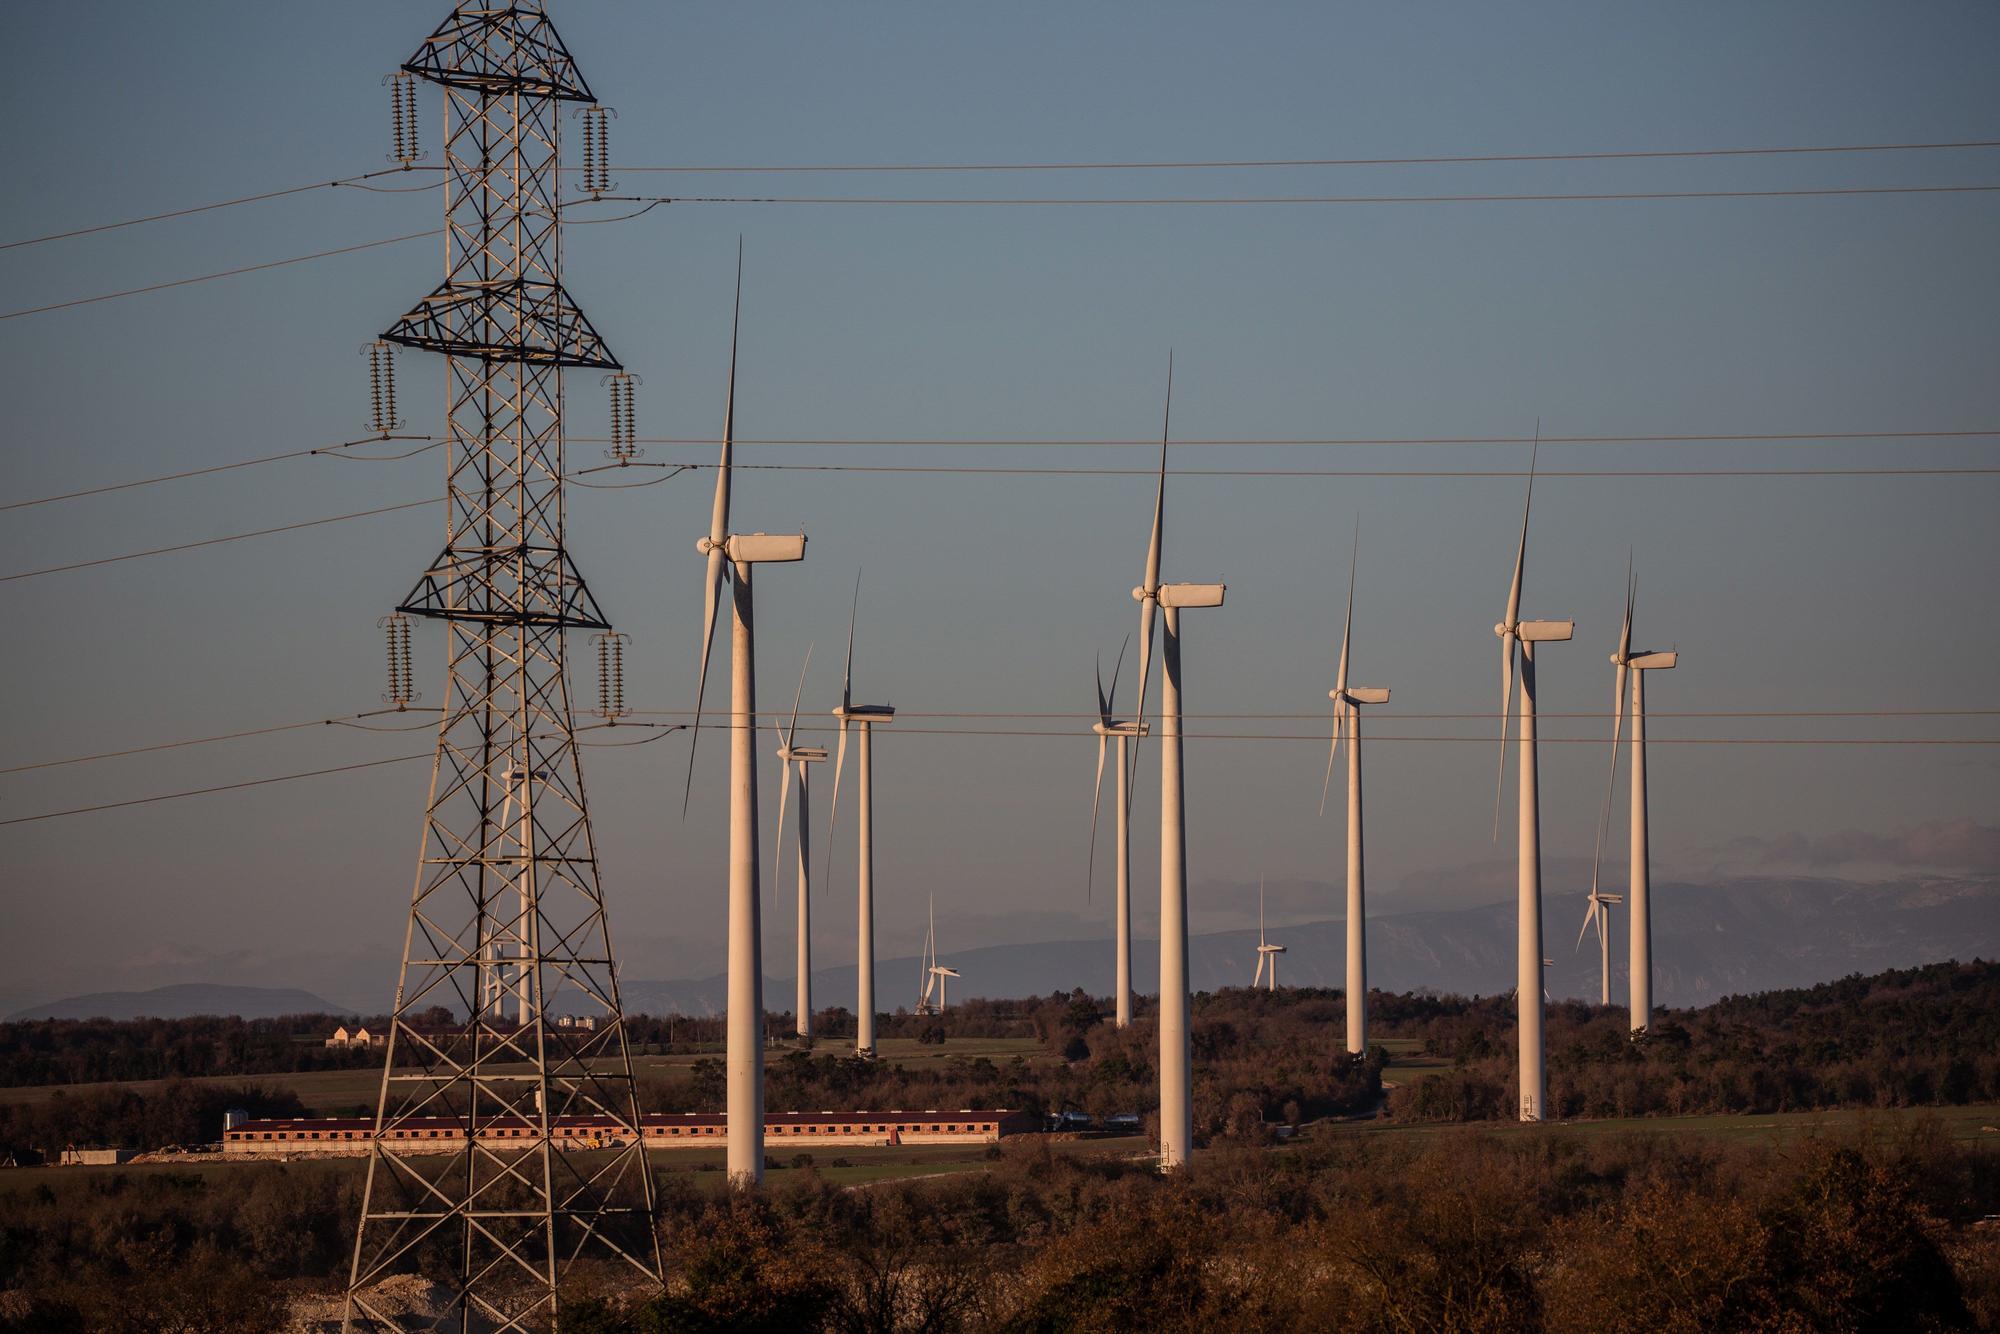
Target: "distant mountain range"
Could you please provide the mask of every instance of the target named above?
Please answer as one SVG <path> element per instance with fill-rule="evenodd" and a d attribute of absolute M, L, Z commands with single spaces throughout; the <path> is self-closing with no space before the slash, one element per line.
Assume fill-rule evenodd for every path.
<path fill-rule="evenodd" d="M 2000 959 L 2000 876 L 1920 877 L 1874 884 L 1790 877 L 1746 878 L 1703 884 L 1658 883 L 1654 891 L 1656 1000 L 1671 1007 L 1696 1006 L 1730 995 L 1811 985 L 1845 976 L 1946 960 Z M 1370 980 L 1380 990 L 1495 994 L 1512 990 L 1514 974 L 1514 905 L 1510 900 L 1469 908 L 1382 914 L 1368 922 Z M 1110 990 L 1114 957 L 1108 923 L 1102 937 L 945 950 L 941 960 L 964 974 L 952 983 L 952 997 L 1020 997 L 1083 988 L 1102 996 Z M 304 990 L 185 983 L 141 992 L 109 992 L 73 997 L 19 1011 L 8 1018 L 173 1017 L 212 1013 L 259 1017 L 308 1012 L 343 1014 L 352 1011 Z M 1595 935 L 1575 947 L 1585 896 L 1564 894 L 1543 900 L 1549 994 L 1595 1000 L 1600 988 Z M 1288 947 L 1279 964 L 1282 984 L 1339 987 L 1344 983 L 1344 921 L 1338 918 L 1272 927 L 1269 938 Z M 1238 930 L 1195 936 L 1190 949 L 1190 982 L 1199 991 L 1248 984 L 1255 970 L 1256 931 Z M 621 991 L 628 1011 L 714 1015 L 725 1007 L 726 979 L 720 975 L 665 981 L 625 980 Z M 915 1005 L 920 960 L 902 955 L 877 961 L 877 998 L 885 1010 Z M 815 1004 L 852 1005 L 856 969 L 849 965 L 814 972 Z M 1623 1002 L 1629 918 L 1621 905 L 1613 910 L 1612 999 Z M 1157 990 L 1157 941 L 1135 940 L 1135 986 L 1143 993 Z M 766 1005 L 784 1011 L 792 1005 L 791 978 L 765 978 Z M 788 942 L 789 922 L 769 921 L 770 942 Z"/>
<path fill-rule="evenodd" d="M 343 1008 L 305 990 L 209 984 L 179 984 L 138 992 L 103 992 L 72 997 L 25 1009 L 6 1016 L 11 1021 L 42 1019 L 91 1019 L 182 1018 L 200 1015 L 232 1015 L 248 1018 L 266 1018 L 289 1014 L 344 1013 Z"/>
<path fill-rule="evenodd" d="M 1884 884 L 1789 878 L 1752 878 L 1705 885 L 1658 884 L 1654 887 L 1655 997 L 1660 1004 L 1679 1007 L 1707 1004 L 1725 995 L 1806 986 L 1846 976 L 1951 959 L 2000 958 L 2000 876 L 1964 879 L 1922 878 Z M 1496 994 L 1513 989 L 1515 905 L 1510 901 L 1470 908 L 1385 915 L 1368 922 L 1370 984 L 1380 990 Z M 1103 938 L 946 950 L 940 959 L 964 974 L 951 985 L 954 997 L 1017 997 L 1083 988 L 1101 996 L 1110 990 L 1114 956 L 1108 932 Z M 1543 900 L 1549 994 L 1596 1000 L 1601 987 L 1595 935 L 1575 948 L 1587 901 L 1579 894 Z M 1268 939 L 1288 947 L 1280 962 L 1280 984 L 1338 987 L 1344 984 L 1345 921 L 1339 918 L 1271 928 Z M 1190 942 L 1190 980 L 1197 991 L 1247 985 L 1255 972 L 1256 931 L 1242 930 L 1197 936 Z M 726 979 L 720 974 L 700 979 L 624 982 L 627 1009 L 652 1013 L 719 1014 L 726 998 Z M 877 961 L 877 998 L 885 1010 L 915 1004 L 920 960 L 907 956 Z M 815 1005 L 852 1004 L 856 968 L 848 966 L 814 971 Z M 1614 1003 L 1625 997 L 1627 917 L 1623 906 L 1613 909 L 1612 970 Z M 1134 986 L 1143 993 L 1157 990 L 1157 940 L 1134 941 Z M 792 979 L 766 978 L 766 1002 L 773 1009 L 791 1008 Z"/>

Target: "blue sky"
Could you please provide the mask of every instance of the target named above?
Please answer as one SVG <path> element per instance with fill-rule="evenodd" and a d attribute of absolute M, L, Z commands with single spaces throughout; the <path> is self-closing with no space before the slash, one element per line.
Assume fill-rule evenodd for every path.
<path fill-rule="evenodd" d="M 1127 439 L 1157 432 L 1167 348 L 1177 352 L 1175 434 L 1203 439 L 1575 435 L 1999 428 L 2000 194 L 1430 206 L 984 209 L 678 205 L 568 237 L 566 283 L 643 386 L 640 433 L 704 439 L 719 430 L 733 247 L 747 250 L 739 420 L 745 437 Z M 625 165 L 1172 160 L 1562 152 L 1996 139 L 1991 5 L 1331 6 L 570 5 L 552 14 L 614 122 L 613 159 Z M 1992 705 L 1993 476 L 1854 478 L 1550 478 L 1539 487 L 1526 610 L 1579 620 L 1578 642 L 1545 657 L 1544 709 L 1604 709 L 1628 547 L 1641 570 L 1640 640 L 1685 653 L 1650 699 L 1656 711 L 1974 708 Z M 1130 631 L 1151 493 L 1145 478 L 746 472 L 736 494 L 741 524 L 811 534 L 807 561 L 759 581 L 764 701 L 788 697 L 807 642 L 818 641 L 808 707 L 832 706 L 850 581 L 865 567 L 856 691 L 916 712 L 1087 712 L 1092 659 Z M 190 11 L 119 3 L 11 8 L 0 27 L 24 67 L 8 85 L 6 240 L 380 167 L 389 145 L 383 76 L 435 25 L 443 6 L 213 4 Z M 426 781 L 420 764 L 0 829 L 15 1000 L 129 981 L 270 980 L 388 995 Z M 0 586 L 17 629 L 0 664 L 15 764 L 358 712 L 382 691 L 376 623 L 438 546 L 439 515 L 420 510 Z M 0 323 L 9 409 L 0 494 L 24 498 L 353 438 L 367 418 L 361 346 L 437 281 L 439 242 L 425 241 Z M 1189 711 L 1314 713 L 1324 706 L 1353 520 L 1364 525 L 1355 669 L 1412 713 L 1493 710 L 1495 641 L 1522 489 L 1518 478 L 1179 478 L 1169 487 L 1168 579 L 1226 579 L 1228 606 L 1189 618 Z M 891 734 L 878 756 L 882 948 L 914 949 L 927 893 L 957 944 L 1102 930 L 1103 905 L 1080 902 L 1092 749 L 1081 718 L 1076 740 Z M 1037 175 L 613 175 L 637 193 L 941 195 L 1464 194 L 2000 183 L 2000 150 L 1795 158 Z M 2000 772 L 1987 748 L 1655 747 L 1655 846 L 1663 866 L 1703 866 L 1732 841 L 1992 819 Z M 432 453 L 399 464 L 307 459 L 4 514 L 0 563 L 9 572 L 425 498 L 441 488 Z M 722 938 L 720 770 L 680 824 L 678 739 L 589 755 L 615 926 L 631 976 L 702 972 Z M 434 227 L 438 196 L 333 190 L 0 254 L 10 310 Z M 1331 913 L 1341 826 L 1315 818 L 1324 744 L 1209 742 L 1189 747 L 1196 923 L 1243 923 L 1262 873 L 1290 918 Z M 709 479 L 694 472 L 649 489 L 577 494 L 569 534 L 578 562 L 632 645 L 630 696 L 642 710 L 691 702 Z M 1382 742 L 1369 750 L 1371 878 L 1386 913 L 1406 880 L 1477 888 L 1512 849 L 1490 842 L 1493 746 Z M 0 812 L 25 814 L 424 750 L 428 737 L 323 729 L 0 778 Z M 1994 440 L 1548 447 L 1544 468 L 1991 466 Z M 1520 469 L 1525 449 L 1184 448 L 1186 468 Z M 742 461 L 1147 467 L 1147 450 L 748 446 Z M 1655 736 L 1992 736 L 1984 719 L 1656 719 Z M 1588 855 L 1606 758 L 1598 746 L 1544 754 L 1551 868 Z M 441 373 L 412 353 L 400 385 L 411 431 L 439 429 Z M 824 902 L 819 957 L 849 949 L 848 875 Z M 572 434 L 606 434 L 595 375 L 571 377 Z M 1382 719 L 1376 734 L 1478 735 L 1491 722 Z M 419 628 L 418 688 L 441 695 L 441 637 Z M 1142 887 L 1154 867 L 1146 782 L 1134 861 Z M 771 909 L 770 958 L 789 959 L 790 912 Z M 709 459 L 712 447 L 650 445 L 650 459 Z M 437 152 L 439 99 L 425 91 L 423 141 Z"/>

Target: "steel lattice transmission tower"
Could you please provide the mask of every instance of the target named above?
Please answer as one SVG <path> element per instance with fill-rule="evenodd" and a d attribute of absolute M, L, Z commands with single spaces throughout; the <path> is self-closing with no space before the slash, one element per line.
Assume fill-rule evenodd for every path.
<path fill-rule="evenodd" d="M 559 1287 L 578 1260 L 608 1261 L 655 1285 L 662 1273 L 633 1074 L 568 697 L 565 633 L 609 627 L 565 550 L 561 374 L 566 367 L 621 368 L 560 282 L 559 109 L 593 96 L 545 14 L 534 2 L 491 7 L 462 3 L 402 68 L 445 90 L 446 278 L 382 337 L 445 355 L 448 366 L 447 544 L 398 610 L 447 623 L 449 676 L 346 1306 L 348 1328 L 405 1329 L 369 1295 L 382 1277 L 413 1268 L 451 1287 L 453 1328 L 542 1331 L 556 1327 Z M 390 1151 L 395 1132 L 448 1140 L 449 1152 L 425 1157 Z"/>

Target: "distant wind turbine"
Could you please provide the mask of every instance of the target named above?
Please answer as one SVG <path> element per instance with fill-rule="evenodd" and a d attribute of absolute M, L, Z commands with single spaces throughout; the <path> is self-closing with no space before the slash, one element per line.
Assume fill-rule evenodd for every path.
<path fill-rule="evenodd" d="M 1334 705 L 1334 725 L 1320 811 L 1323 817 L 1336 755 L 1344 733 L 1348 744 L 1346 954 L 1346 1049 L 1351 1055 L 1365 1053 L 1367 1042 L 1367 981 L 1365 928 L 1364 841 L 1359 705 L 1386 703 L 1390 698 L 1390 689 L 1349 686 L 1348 675 L 1351 622 L 1358 557 L 1358 520 L 1357 516 L 1348 593 L 1335 686 L 1329 693 Z"/>
<path fill-rule="evenodd" d="M 757 563 L 801 561 L 806 540 L 803 535 L 732 534 L 729 530 L 737 343 L 740 315 L 742 256 L 740 241 L 724 430 L 709 534 L 697 544 L 707 559 L 702 653 L 684 809 L 690 800 L 707 670 L 723 581 L 732 583 L 731 702 L 729 793 L 729 948 L 726 1058 L 727 1162 L 730 1181 L 753 1186 L 763 1179 L 763 1025 L 761 983 L 761 916 L 758 850 L 752 568 Z"/>
<path fill-rule="evenodd" d="M 1517 858 L 1517 979 L 1516 990 L 1519 1078 L 1519 1119 L 1526 1122 L 1545 1119 L 1545 1072 L 1541 968 L 1544 964 L 1542 921 L 1536 721 L 1536 690 L 1535 643 L 1568 641 L 1574 633 L 1574 621 L 1522 621 L 1519 615 L 1523 591 L 1526 547 L 1534 476 L 1534 459 L 1532 454 L 1528 493 L 1505 617 L 1493 630 L 1502 642 L 1503 690 L 1500 782 L 1496 787 L 1495 835 L 1504 770 L 1508 721 L 1513 705 L 1516 652 L 1520 657 L 1520 721 Z"/>
<path fill-rule="evenodd" d="M 840 706 L 832 713 L 840 722 L 829 818 L 828 874 L 830 878 L 841 778 L 851 725 L 858 734 L 857 812 L 858 820 L 858 866 L 857 879 L 858 947 L 856 1054 L 863 1059 L 875 1057 L 875 967 L 872 862 L 873 830 L 872 780 L 872 727 L 893 721 L 895 709 L 887 705 L 853 705 L 851 683 L 860 576 L 857 572 Z"/>
<path fill-rule="evenodd" d="M 780 801 L 774 835 L 778 856 L 773 879 L 780 878 L 785 815 L 792 771 L 796 766 L 799 786 L 799 806 L 796 837 L 797 923 L 796 960 L 796 1035 L 801 1045 L 810 1045 L 813 1038 L 813 1014 L 811 980 L 809 842 L 810 816 L 809 765 L 826 761 L 829 753 L 823 748 L 800 747 L 795 743 L 798 712 L 812 651 L 809 644 L 795 697 L 790 724 L 780 735 L 780 745 L 776 753 L 781 762 Z"/>
<path fill-rule="evenodd" d="M 922 981 L 916 1013 L 942 1016 L 946 1010 L 948 979 L 961 976 L 957 970 L 939 965 L 936 943 L 934 894 L 930 900 L 930 917 L 922 966 Z M 937 1000 L 931 1000 L 934 992 Z"/>
<path fill-rule="evenodd" d="M 1131 951 L 1129 751 L 1132 738 L 1145 736 L 1149 727 L 1143 720 L 1120 720 L 1115 717 L 1116 690 L 1129 637 L 1121 648 L 1108 695 L 1105 689 L 1099 660 L 1097 679 L 1098 722 L 1092 728 L 1098 739 L 1096 781 L 1093 798 L 1089 871 L 1087 875 L 1087 899 L 1094 879 L 1094 850 L 1108 740 L 1114 736 L 1118 739 L 1116 791 L 1116 895 L 1115 918 L 1116 955 L 1115 1028 L 1128 1028 L 1132 1017 Z"/>
<path fill-rule="evenodd" d="M 1268 943 L 1265 933 L 1264 908 L 1264 881 L 1260 876 L 1259 893 L 1259 910 L 1260 942 L 1257 948 L 1258 959 L 1256 976 L 1253 980 L 1253 988 L 1265 984 L 1266 963 L 1269 971 L 1268 990 L 1276 992 L 1277 956 L 1286 952 L 1286 946 Z"/>
<path fill-rule="evenodd" d="M 1594 884 L 1589 894 L 1587 912 L 1578 936 L 1576 948 L 1580 948 L 1586 934 L 1595 926 L 1600 950 L 1601 996 L 1600 1005 L 1611 1005 L 1611 991 L 1609 965 L 1610 906 L 1623 903 L 1623 896 L 1604 892 Z"/>
<path fill-rule="evenodd" d="M 1610 659 L 1616 670 L 1611 772 L 1598 831 L 1598 852 L 1593 861 L 1592 894 L 1596 894 L 1604 834 L 1608 821 L 1629 680 L 1632 718 L 1629 869 L 1630 923 L 1629 963 L 1630 1029 L 1635 1035 L 1649 1028 L 1652 1003 L 1652 973 L 1648 812 L 1643 675 L 1648 671 L 1671 669 L 1677 665 L 1678 651 L 1632 651 L 1631 636 L 1636 599 L 1636 580 L 1628 566 L 1627 601 L 1617 649 Z M 1609 1003 L 1608 983 L 1604 1003 Z"/>
<path fill-rule="evenodd" d="M 1161 584 L 1159 580 L 1162 547 L 1167 445 L 1171 416 L 1172 359 L 1170 354 L 1166 412 L 1156 501 L 1143 582 L 1132 594 L 1141 603 L 1139 716 L 1143 718 L 1156 609 L 1164 609 L 1163 675 L 1159 733 L 1161 741 L 1160 962 L 1160 1167 L 1171 1172 L 1187 1164 L 1192 1145 L 1191 1068 L 1189 1017 L 1185 812 L 1181 730 L 1182 719 L 1180 610 L 1223 605 L 1225 588 L 1222 584 Z"/>

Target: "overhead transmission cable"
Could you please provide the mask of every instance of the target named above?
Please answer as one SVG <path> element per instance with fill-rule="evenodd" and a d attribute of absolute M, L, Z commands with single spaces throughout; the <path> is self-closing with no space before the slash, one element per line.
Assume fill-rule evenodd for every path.
<path fill-rule="evenodd" d="M 2 819 L 1 827 L 232 791 L 434 758 L 430 751 L 361 762 Z M 1648 737 L 1648 745 L 1795 747 L 2000 747 L 2000 738 L 1698 738 Z M 1058 738 L 1075 742 L 1080 734 L 1074 730 L 911 728 L 908 734 L 953 737 Z M 1280 734 L 1258 733 L 1189 733 L 1185 739 L 1193 741 L 1264 742 L 1297 742 L 1325 745 L 1325 733 Z M 1370 742 L 1491 745 L 1489 736 L 1420 736 L 1371 735 Z M 1543 738 L 1540 743 L 1603 746 L 1602 737 Z M 830 732 L 836 729 L 829 725 L 801 724 L 803 732 Z M 698 725 L 703 730 L 729 730 L 729 722 Z M 669 724 L 663 730 L 692 731 L 692 724 Z M 645 744 L 639 741 L 613 744 Z"/>
<path fill-rule="evenodd" d="M 0 251 L 4 251 L 117 230 L 154 222 L 180 218 L 242 205 L 343 186 L 356 186 L 380 176 L 403 174 L 404 168 L 397 167 L 376 170 L 348 177 L 274 190 L 170 210 L 107 223 L 86 226 L 0 243 Z M 427 190 L 438 188 L 442 180 L 408 189 Z"/>
<path fill-rule="evenodd" d="M 636 219 L 660 204 L 735 205 L 968 207 L 1039 207 L 1362 206 L 1439 204 L 1686 201 L 1712 199 L 1791 198 L 1984 194 L 2000 192 L 2000 183 L 1943 184 L 1704 190 L 1505 193 L 1434 195 L 1328 195 L 1057 197 L 748 196 L 590 196 L 571 203 L 627 203 L 647 206 L 620 217 L 594 220 L 602 222 Z M 0 313 L 2 321 L 217 280 L 440 235 L 443 229 L 431 229 L 237 268 Z"/>
<path fill-rule="evenodd" d="M 1278 169 L 1720 159 L 1748 157 L 1819 156 L 1973 150 L 2000 147 L 2000 139 L 1919 142 L 1689 149 L 1308 158 L 929 163 L 752 164 L 693 164 L 621 166 L 616 170 L 658 174 L 951 174 L 1111 171 Z M 385 190 L 365 184 L 381 176 L 441 172 L 440 167 L 412 165 L 384 168 L 340 178 L 261 192 L 0 243 L 0 252 L 344 186 L 359 187 L 382 192 L 409 192 L 436 189 L 442 182 Z M 584 174 L 593 168 L 569 167 L 564 171 Z"/>
<path fill-rule="evenodd" d="M 2000 139 L 1922 142 L 1687 149 L 1314 158 L 1067 161 L 1030 162 L 823 164 L 618 166 L 618 171 L 696 174 L 970 173 L 1362 167 L 1761 157 L 1967 150 L 2000 147 Z"/>
<path fill-rule="evenodd" d="M 58 565 L 0 575 L 0 583 L 15 581 L 229 543 L 437 504 L 443 499 L 434 497 L 239 533 L 117 555 L 70 562 Z"/>
<path fill-rule="evenodd" d="M 328 717 L 45 760 L 0 769 L 0 776 L 25 773 L 331 726 L 383 733 L 435 730 L 436 721 L 426 720 L 410 726 L 385 727 L 368 724 L 363 720 L 390 715 L 440 713 L 438 706 L 409 705 L 339 717 Z M 2000 708 L 1939 709 L 1649 711 L 1649 718 L 1734 720 L 1969 718 L 2000 717 Z M 1099 715 L 1083 712 L 947 711 L 899 710 L 899 717 L 948 720 L 1057 721 L 1094 719 Z M 1183 714 L 1186 719 L 1206 721 L 1291 721 L 1325 720 L 1324 712 L 1208 712 Z M 1384 711 L 1377 716 L 1398 721 L 1490 721 L 1501 716 L 1492 712 L 1426 712 Z M 1612 717 L 1608 712 L 1541 712 L 1539 718 L 1602 721 Z M 693 718 L 692 710 L 632 710 L 629 714 L 646 717 Z M 621 721 L 596 723 L 580 730 L 680 725 Z M 751 716 L 781 722 L 790 716 L 782 711 L 758 711 Z M 1271 739 L 1295 739 L 1287 735 L 1271 734 Z"/>

